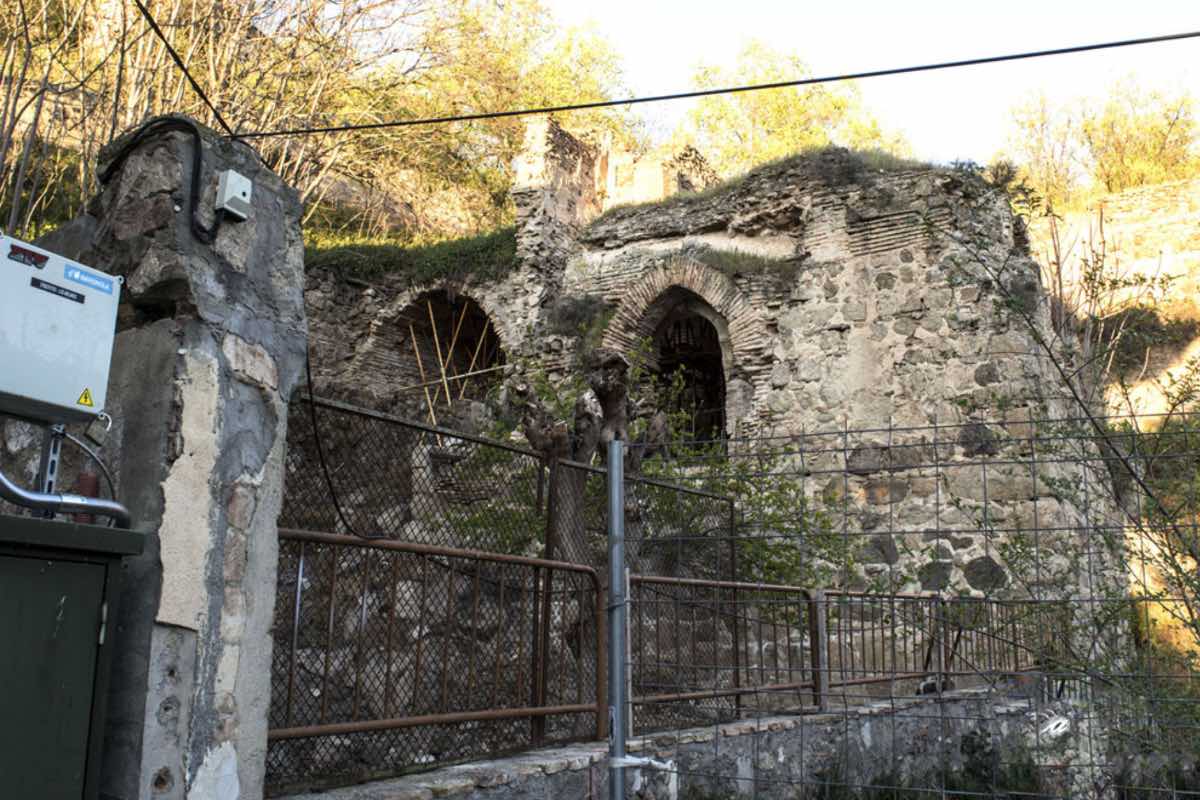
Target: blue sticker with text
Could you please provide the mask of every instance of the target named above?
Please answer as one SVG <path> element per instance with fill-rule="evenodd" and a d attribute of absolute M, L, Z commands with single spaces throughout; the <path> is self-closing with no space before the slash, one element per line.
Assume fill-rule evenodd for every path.
<path fill-rule="evenodd" d="M 68 264 L 64 269 L 64 275 L 66 279 L 89 288 L 95 289 L 111 295 L 113 291 L 113 279 L 89 271 L 73 265 Z"/>

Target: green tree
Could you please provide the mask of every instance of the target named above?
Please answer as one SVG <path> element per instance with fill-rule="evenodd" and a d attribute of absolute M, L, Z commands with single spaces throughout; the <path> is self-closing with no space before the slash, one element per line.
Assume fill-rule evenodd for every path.
<path fill-rule="evenodd" d="M 692 143 L 707 157 L 719 174 L 727 176 L 740 173 L 758 164 L 811 148 L 834 144 L 860 149 L 881 149 L 902 154 L 907 148 L 900 136 L 886 133 L 863 107 L 856 88 L 848 83 L 785 88 L 701 98 L 675 135 L 678 140 Z M 743 49 L 733 70 L 705 64 L 697 69 L 693 81 L 697 88 L 705 89 L 737 85 L 775 82 L 808 76 L 810 72 L 800 58 L 752 41 Z"/>
<path fill-rule="evenodd" d="M 1131 80 L 1119 82 L 1102 104 L 1086 108 L 1082 116 L 1081 135 L 1087 152 L 1089 171 L 1094 182 L 1109 192 L 1117 192 L 1132 187 L 1192 177 L 1200 173 L 1200 155 L 1197 151 L 1200 134 L 1197 124 L 1195 99 L 1187 92 L 1169 93 L 1144 89 Z"/>
<path fill-rule="evenodd" d="M 612 47 L 592 30 L 561 30 L 542 0 L 394 0 L 241 0 L 155 0 L 150 11 L 233 130 L 291 129 L 438 116 L 610 97 L 624 91 L 619 62 Z M 216 123 L 132 5 L 118 0 L 25 0 L 0 21 L 0 225 L 19 235 L 34 236 L 75 215 L 95 190 L 94 165 L 98 151 L 116 135 L 158 113 L 184 113 L 214 127 Z M 510 222 L 511 159 L 522 142 L 523 123 L 513 120 L 260 139 L 253 142 L 266 163 L 298 191 L 306 204 L 308 233 L 314 238 L 429 240 L 480 232 Z M 637 129 L 628 110 L 568 114 L 562 123 L 579 135 L 633 140 Z"/>
<path fill-rule="evenodd" d="M 1051 209 L 1062 210 L 1079 206 L 1093 192 L 1117 192 L 1138 186 L 1200 176 L 1200 127 L 1197 122 L 1195 98 L 1186 92 L 1173 93 L 1148 89 L 1129 79 L 1114 84 L 1105 97 L 1085 99 L 1055 105 L 1043 94 L 1035 95 L 1012 110 L 1012 123 L 1003 157 L 1019 165 L 1021 178 L 1045 200 Z"/>
<path fill-rule="evenodd" d="M 1054 106 L 1043 92 L 1012 109 L 1013 123 L 1008 137 L 1006 157 L 1020 166 L 1020 178 L 1031 187 L 1053 208 L 1063 208 L 1070 204 L 1079 191 L 1082 181 L 1079 124 L 1076 115 L 1064 108 Z"/>
<path fill-rule="evenodd" d="M 428 47 L 438 55 L 415 82 L 402 73 L 405 64 L 387 64 L 362 77 L 364 95 L 372 97 L 371 115 L 362 121 L 431 117 L 566 103 L 582 99 L 605 99 L 625 91 L 619 60 L 610 44 L 589 28 L 560 29 L 541 0 L 518 0 L 504 3 L 461 2 L 442 8 L 440 22 L 426 21 L 430 36 Z M 405 202 L 415 211 L 401 238 L 429 239 L 477 233 L 511 223 L 511 165 L 523 144 L 525 121 L 518 118 L 354 133 L 342 168 L 387 197 Z M 310 226 L 312 235 L 325 236 L 340 229 L 351 238 L 397 236 L 393 225 L 369 208 L 340 202 L 326 209 L 330 214 Z M 634 142 L 638 132 L 631 113 L 615 109 L 565 114 L 558 121 L 580 137 Z"/>

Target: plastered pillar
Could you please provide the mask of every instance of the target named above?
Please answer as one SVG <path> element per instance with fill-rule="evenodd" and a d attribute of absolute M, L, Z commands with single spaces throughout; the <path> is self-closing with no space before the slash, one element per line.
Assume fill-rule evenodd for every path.
<path fill-rule="evenodd" d="M 298 197 L 246 147 L 204 130 L 200 222 L 210 226 L 218 172 L 233 168 L 254 182 L 250 219 L 223 222 L 212 245 L 194 236 L 188 205 L 194 139 L 185 133 L 164 133 L 136 143 L 121 169 L 81 216 L 41 242 L 71 258 L 126 278 L 109 393 L 114 426 L 105 453 L 116 466 L 122 499 L 131 507 L 137 528 L 153 533 L 146 555 L 126 565 L 130 579 L 116 629 L 117 657 L 105 754 L 103 792 L 118 798 L 225 800 L 261 797 L 265 757 L 277 543 L 276 519 L 280 507 L 286 437 L 286 404 L 302 373 L 307 334 L 303 302 L 303 255 Z M 124 137 L 103 153 L 100 167 L 130 141 Z"/>

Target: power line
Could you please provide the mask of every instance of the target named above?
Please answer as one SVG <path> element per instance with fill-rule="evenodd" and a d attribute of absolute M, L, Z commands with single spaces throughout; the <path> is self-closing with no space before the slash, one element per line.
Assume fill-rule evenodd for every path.
<path fill-rule="evenodd" d="M 713 89 L 704 89 L 678 93 L 516 110 L 467 114 L 407 120 L 256 131 L 239 134 L 236 138 L 260 138 L 276 136 L 295 136 L 363 130 L 371 130 L 494 119 L 604 108 L 754 91 L 803 86 L 948 69 L 1110 49 L 1196 38 L 1200 38 L 1200 31 L 1173 34 L 1002 55 L 818 77 Z"/>
<path fill-rule="evenodd" d="M 181 58 L 165 36 L 148 9 L 141 0 L 134 0 L 140 12 L 152 30 L 161 41 L 174 61 L 188 81 L 195 92 L 210 110 L 215 119 L 230 137 L 238 138 L 234 132 L 197 82 L 192 76 Z"/>

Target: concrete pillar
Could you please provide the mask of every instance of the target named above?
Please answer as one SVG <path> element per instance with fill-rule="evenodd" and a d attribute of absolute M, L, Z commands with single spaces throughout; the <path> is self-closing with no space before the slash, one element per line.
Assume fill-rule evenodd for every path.
<path fill-rule="evenodd" d="M 122 169 L 90 204 L 89 212 L 43 240 L 42 245 L 126 279 L 109 394 L 114 426 L 105 453 L 116 464 L 122 497 L 134 513 L 137 528 L 155 533 L 145 556 L 127 565 L 130 577 L 117 627 L 117 654 L 105 755 L 103 791 L 117 798 L 224 800 L 262 797 L 277 553 L 276 519 L 280 508 L 286 437 L 286 403 L 301 377 L 306 343 L 299 199 L 248 147 L 203 130 L 200 219 L 209 226 L 219 171 L 232 168 L 253 180 L 252 212 L 246 221 L 224 221 L 211 245 L 198 241 L 188 216 L 193 137 L 172 131 L 135 144 Z M 126 136 L 103 153 L 101 167 L 129 142 Z"/>

